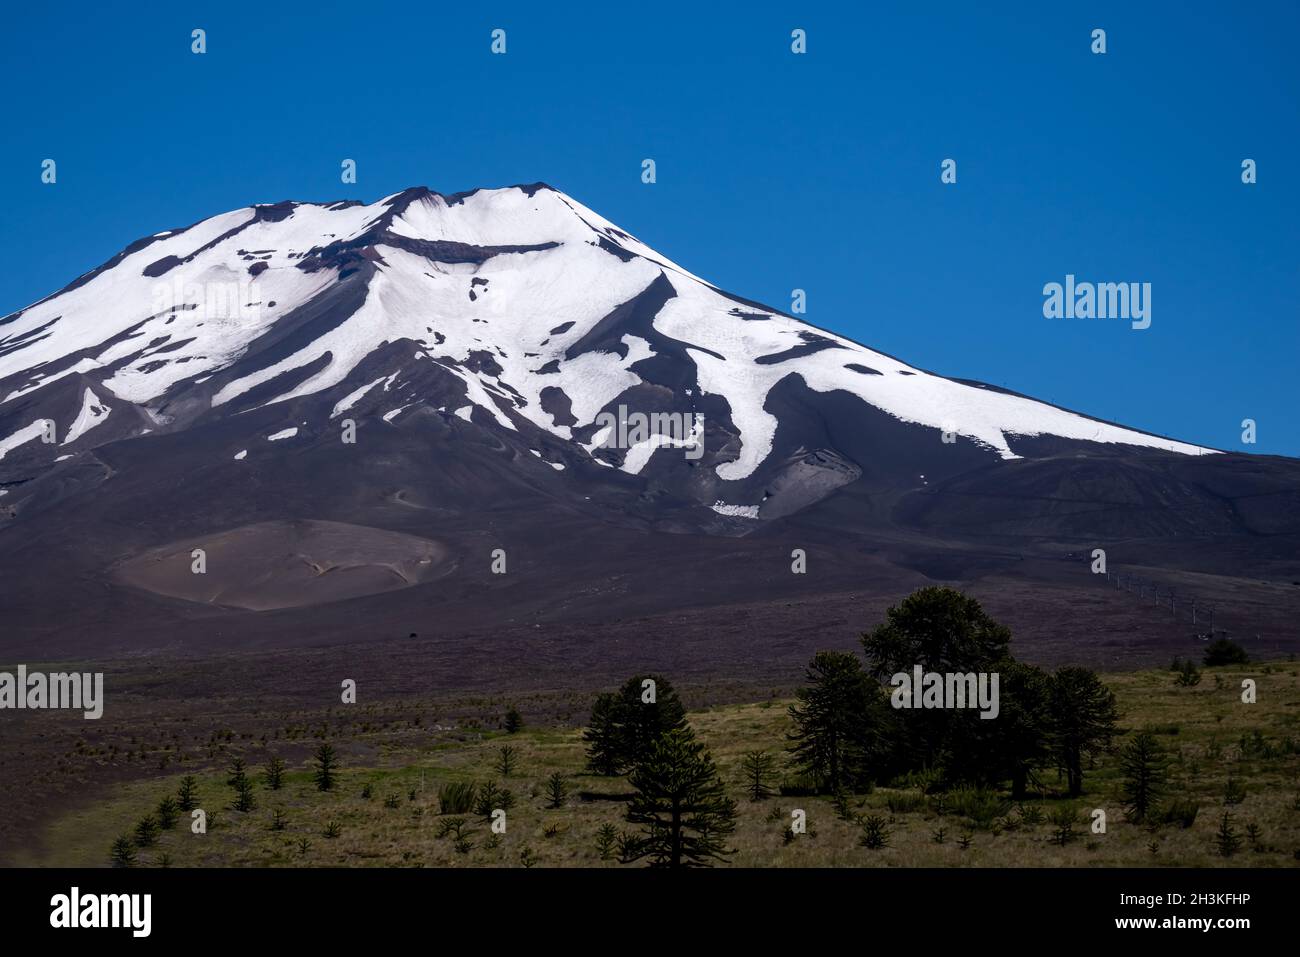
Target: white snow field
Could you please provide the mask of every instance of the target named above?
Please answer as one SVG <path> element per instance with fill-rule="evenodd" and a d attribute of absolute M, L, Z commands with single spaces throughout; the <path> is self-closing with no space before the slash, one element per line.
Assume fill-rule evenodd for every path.
<path fill-rule="evenodd" d="M 656 354 L 654 344 L 639 335 L 622 335 L 623 355 L 601 349 L 565 354 L 611 312 L 665 276 L 674 294 L 652 319 L 655 333 L 682 343 L 696 370 L 700 393 L 724 397 L 740 437 L 739 458 L 717 466 L 718 478 L 749 478 L 770 455 L 778 421 L 764 406 L 775 384 L 794 374 L 815 392 L 844 391 L 902 421 L 967 437 L 1004 458 L 1016 458 L 1008 438 L 1040 435 L 1153 448 L 1191 455 L 1214 451 L 1093 420 L 1031 399 L 965 385 L 924 371 L 778 312 L 756 320 L 757 308 L 741 305 L 563 193 L 542 186 L 485 190 L 450 198 L 425 191 L 404 191 L 369 205 L 296 203 L 283 207 L 248 207 L 212 217 L 184 230 L 167 230 L 78 286 L 30 306 L 0 329 L 0 380 L 15 376 L 0 407 L 78 373 L 98 382 L 102 392 L 151 411 L 161 399 L 231 369 L 209 401 L 216 409 L 285 374 L 317 363 L 314 373 L 258 403 L 264 407 L 352 382 L 353 389 L 333 406 L 332 417 L 341 416 L 378 387 L 391 390 L 398 372 L 357 386 L 351 375 L 375 350 L 401 339 L 417 344 L 411 363 L 435 362 L 464 382 L 467 402 L 453 413 L 469 422 L 476 406 L 503 429 L 525 420 L 566 441 L 627 389 L 642 382 L 631 366 Z M 298 268 L 313 250 L 361 237 L 372 248 L 373 272 L 357 309 L 271 364 L 240 375 L 238 361 L 262 333 L 339 282 L 340 267 Z M 66 426 L 65 444 L 84 439 L 109 416 L 110 406 L 87 387 L 80 412 Z M 415 242 L 542 248 L 495 252 L 482 261 L 441 261 Z M 657 436 L 626 452 L 621 468 L 639 474 L 655 451 L 678 444 Z M 551 386 L 567 395 L 576 426 L 560 425 L 545 410 L 540 394 Z M 40 432 L 35 423 L 0 442 L 0 457 Z M 473 353 L 490 354 L 500 374 L 465 368 Z M 759 360 L 827 339 L 832 346 L 776 361 Z M 422 397 L 403 393 L 383 418 L 389 421 Z M 297 434 L 296 428 L 267 437 L 271 442 Z"/>
<path fill-rule="evenodd" d="M 88 386 L 84 391 L 82 408 L 68 432 L 62 444 L 68 445 L 74 442 L 89 430 L 103 423 L 109 415 L 110 407 L 99 401 L 92 390 Z"/>

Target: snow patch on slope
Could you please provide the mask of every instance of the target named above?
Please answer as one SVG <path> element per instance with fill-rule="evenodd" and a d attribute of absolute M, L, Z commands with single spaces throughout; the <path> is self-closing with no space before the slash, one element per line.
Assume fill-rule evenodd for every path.
<path fill-rule="evenodd" d="M 65 446 L 73 443 L 86 432 L 105 422 L 110 412 L 110 407 L 100 401 L 90 388 L 85 388 L 83 396 L 83 402 L 79 413 L 62 444 Z"/>
<path fill-rule="evenodd" d="M 46 430 L 46 420 L 38 419 L 26 427 L 17 431 L 6 438 L 0 440 L 0 461 L 4 458 L 10 451 L 41 436 Z"/>
<path fill-rule="evenodd" d="M 717 466 L 718 477 L 730 480 L 748 478 L 770 453 L 778 421 L 763 408 L 771 388 L 789 375 L 799 375 L 813 392 L 845 391 L 905 422 L 954 432 L 997 452 L 1003 459 L 1017 458 L 1008 443 L 1008 436 L 1054 435 L 1072 439 L 1147 447 L 1188 454 L 1206 454 L 1211 450 L 1110 425 L 1030 399 L 974 387 L 928 373 L 829 332 L 815 332 L 833 346 L 782 361 L 760 364 L 756 360 L 807 344 L 808 325 L 779 315 L 758 323 L 733 315 L 734 303 L 705 287 L 670 277 L 678 296 L 668 301 L 653 321 L 657 331 L 727 356 L 725 362 L 694 348 L 689 352 L 697 367 L 702 390 L 726 397 L 743 444 L 738 460 Z M 864 375 L 845 366 L 854 361 L 879 371 L 881 375 Z"/>

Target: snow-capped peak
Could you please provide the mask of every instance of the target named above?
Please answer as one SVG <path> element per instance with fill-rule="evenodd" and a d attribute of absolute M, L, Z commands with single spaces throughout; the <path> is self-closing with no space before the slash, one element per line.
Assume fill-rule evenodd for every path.
<path fill-rule="evenodd" d="M 1019 437 L 1044 436 L 1198 454 L 1206 449 L 1093 420 L 1028 398 L 943 378 L 791 317 L 735 298 L 690 273 L 566 194 L 542 184 L 443 195 L 418 186 L 368 204 L 286 202 L 246 207 L 143 239 L 54 295 L 0 321 L 0 446 L 9 450 L 47 403 L 68 443 L 118 440 L 142 423 L 177 428 L 205 414 L 245 411 L 322 395 L 325 421 L 380 403 L 385 423 L 401 423 L 394 412 L 425 403 L 479 424 L 541 430 L 593 456 L 596 416 L 628 394 L 725 418 L 723 435 L 704 429 L 704 444 L 715 443 L 709 466 L 722 482 L 748 480 L 771 458 L 781 420 L 771 401 L 776 387 L 796 382 L 813 394 L 846 393 L 904 423 L 967 439 L 1009 460 Z M 624 471 L 639 472 L 673 443 L 655 441 L 624 457 Z M 420 394 L 431 380 L 456 383 L 457 401 Z M 64 385 L 78 390 L 75 409 L 63 395 Z M 134 419 L 121 415 L 122 403 L 138 407 Z"/>

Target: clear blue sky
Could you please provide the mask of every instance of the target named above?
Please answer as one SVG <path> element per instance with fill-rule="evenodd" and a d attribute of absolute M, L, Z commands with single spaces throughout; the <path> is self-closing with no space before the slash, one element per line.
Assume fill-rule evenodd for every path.
<path fill-rule="evenodd" d="M 563 189 L 698 274 L 735 293 L 789 309 L 792 288 L 808 290 L 808 320 L 942 374 L 988 381 L 1124 424 L 1220 447 L 1240 449 L 1240 420 L 1257 419 L 1260 452 L 1300 455 L 1300 300 L 1300 53 L 1300 4 L 1171 3 L 747 4 L 594 4 L 268 3 L 16 5 L 8 12 L 0 47 L 10 84 L 3 123 L 0 315 L 46 295 L 139 237 L 257 201 L 375 199 L 416 183 L 444 192 L 541 180 Z M 1139 333 L 1121 322 L 1043 319 L 1041 287 L 1069 272 L 1084 280 L 1152 282 L 1153 326 Z M 507 29 L 508 54 L 490 54 L 490 30 Z M 58 160 L 58 185 L 40 184 L 42 159 Z M 958 160 L 958 184 L 940 184 L 940 161 Z M 792 28 L 808 30 L 808 54 L 790 53 Z M 1107 55 L 1089 52 L 1092 28 L 1107 29 Z M 1258 185 L 1241 185 L 1240 162 L 1258 161 Z M 192 28 L 207 29 L 208 53 L 190 53 Z M 357 185 L 339 182 L 344 157 L 358 161 Z M 658 183 L 641 184 L 641 159 L 657 160 Z"/>

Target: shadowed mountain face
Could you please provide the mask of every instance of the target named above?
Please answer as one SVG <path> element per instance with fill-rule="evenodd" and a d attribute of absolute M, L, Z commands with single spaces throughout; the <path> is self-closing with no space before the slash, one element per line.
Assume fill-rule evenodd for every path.
<path fill-rule="evenodd" d="M 710 286 L 564 194 L 540 185 L 445 196 L 414 188 L 369 205 L 286 203 L 241 209 L 142 240 L 53 296 L 0 320 L 0 649 L 56 654 L 76 649 L 200 649 L 348 641 L 527 624 L 606 620 L 852 589 L 889 593 L 932 581 L 1045 578 L 1094 588 L 1087 555 L 1101 547 L 1114 563 L 1284 585 L 1273 611 L 1285 612 L 1300 575 L 1300 462 L 1221 453 L 1113 425 L 981 384 L 947 379 Z M 793 549 L 807 554 L 807 572 L 791 572 Z"/>

